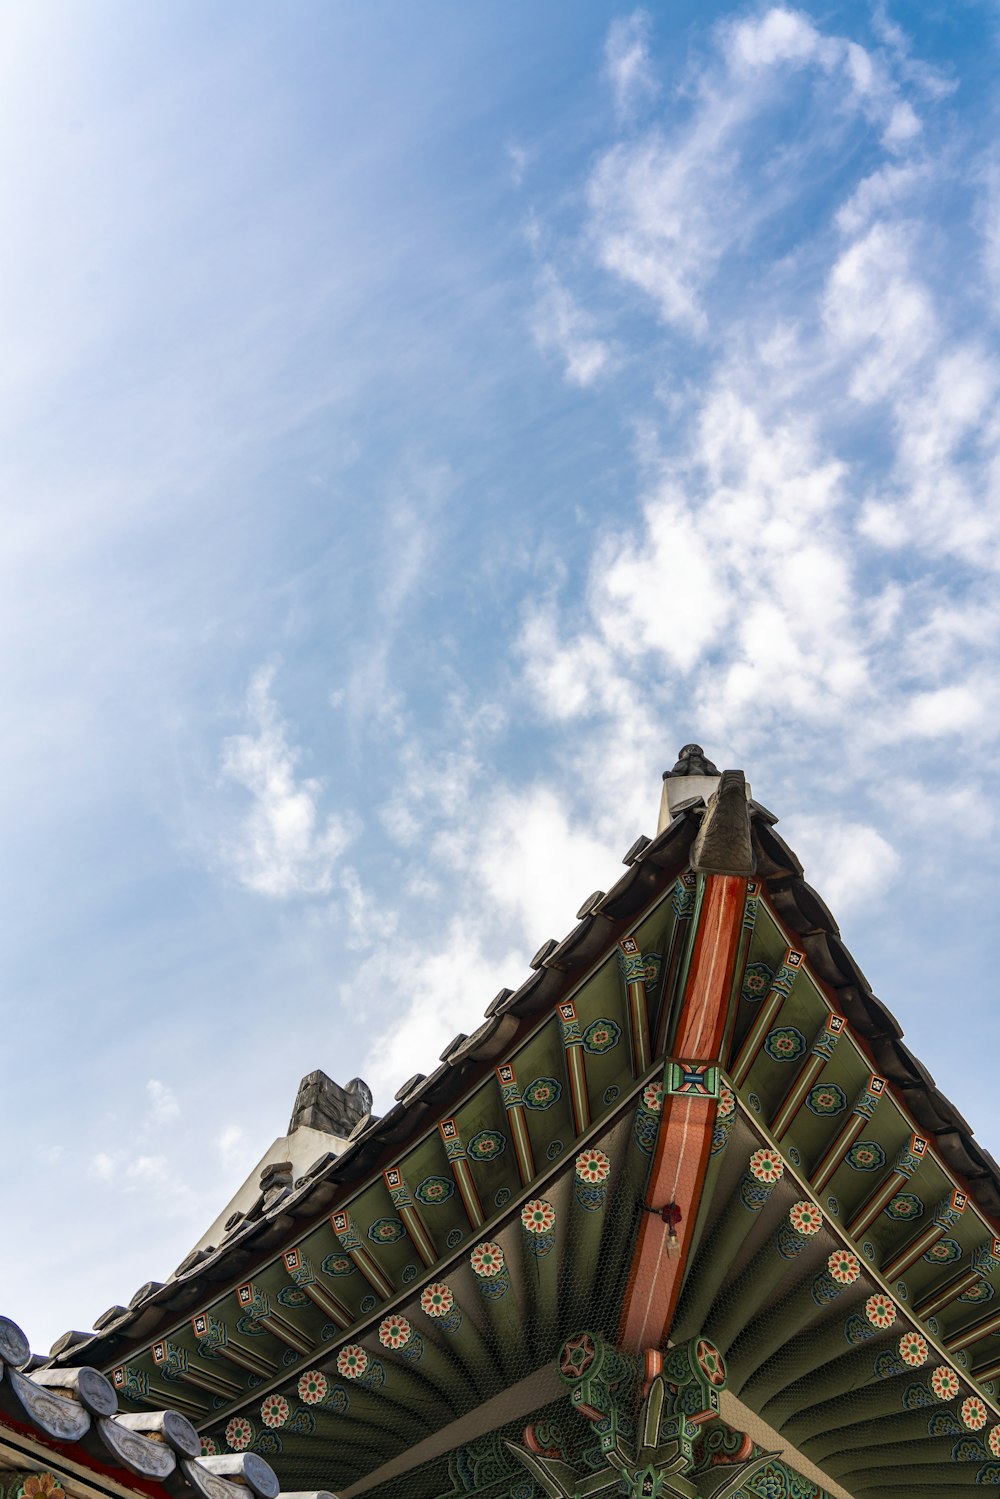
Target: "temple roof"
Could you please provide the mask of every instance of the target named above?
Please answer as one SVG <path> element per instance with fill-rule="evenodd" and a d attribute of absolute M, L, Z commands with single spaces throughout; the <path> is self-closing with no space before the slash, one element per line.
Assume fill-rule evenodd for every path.
<path fill-rule="evenodd" d="M 595 1359 L 637 1358 L 643 1350 L 707 1337 L 729 1364 L 727 1395 L 768 1420 L 804 1466 L 822 1456 L 824 1473 L 855 1471 L 824 1430 L 859 1419 L 835 1400 L 884 1379 L 884 1395 L 864 1394 L 874 1427 L 859 1432 L 864 1463 L 890 1428 L 912 1443 L 913 1412 L 946 1395 L 1000 1434 L 992 1321 L 981 1310 L 1000 1287 L 1000 1170 L 901 1039 L 901 1029 L 842 942 L 834 919 L 738 771 L 722 773 L 690 745 L 689 768 L 667 777 L 660 831 L 631 845 L 618 882 L 585 898 L 571 932 L 540 947 L 520 988 L 496 995 L 477 1030 L 452 1040 L 432 1074 L 410 1077 L 383 1118 L 360 1117 L 345 1148 L 294 1180 L 277 1179 L 220 1242 L 102 1316 L 95 1334 L 69 1333 L 53 1347 L 54 1365 L 104 1367 L 127 1405 L 170 1398 L 189 1414 L 210 1446 L 255 1445 L 300 1487 L 336 1486 L 343 1495 L 415 1496 L 417 1452 L 431 1499 L 475 1412 L 502 1396 L 488 1458 L 500 1474 L 520 1433 L 555 1419 L 574 1373 L 551 1366 L 559 1341 L 590 1325 Z M 726 938 L 735 987 L 711 1051 L 684 1050 L 684 1005 L 713 967 L 713 921 Z M 945 1390 L 896 1382 L 907 1366 L 887 1351 L 879 1372 L 843 1361 L 892 1326 L 918 1336 Z M 718 1111 L 699 1160 L 664 1200 L 663 1140 L 677 1138 L 682 1162 L 691 1128 L 677 1122 L 690 1094 Z M 908 1481 L 948 1492 L 930 1445 Z M 971 1435 L 962 1481 L 993 1470 L 981 1439 Z M 864 1314 L 882 1296 L 893 1310 L 884 1327 Z M 342 1472 L 326 1476 L 324 1436 L 335 1445 Z M 636 1313 L 636 1290 L 651 1273 L 649 1307 Z M 828 1397 L 835 1405 L 817 1424 L 807 1413 Z M 728 1415 L 717 1403 L 706 1441 Z M 323 1107 L 320 1081 L 302 1108 Z M 843 1319 L 839 1295 L 859 1305 Z"/>

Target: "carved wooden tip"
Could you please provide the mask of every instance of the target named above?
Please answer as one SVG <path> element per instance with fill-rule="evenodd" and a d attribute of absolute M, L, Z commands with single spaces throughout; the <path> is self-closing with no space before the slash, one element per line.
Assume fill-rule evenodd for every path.
<path fill-rule="evenodd" d="M 710 798 L 691 852 L 690 867 L 698 873 L 731 875 L 749 877 L 754 873 L 755 857 L 751 842 L 749 808 L 746 798 L 746 785 L 742 770 L 723 771 L 717 790 Z"/>

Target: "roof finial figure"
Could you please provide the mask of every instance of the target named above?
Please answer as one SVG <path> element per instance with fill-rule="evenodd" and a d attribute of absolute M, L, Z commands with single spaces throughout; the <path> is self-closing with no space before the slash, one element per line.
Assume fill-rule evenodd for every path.
<path fill-rule="evenodd" d="M 672 770 L 664 771 L 663 780 L 676 776 L 718 776 L 719 772 L 716 766 L 707 759 L 701 746 L 696 744 L 687 744 L 680 749 L 677 761 Z"/>

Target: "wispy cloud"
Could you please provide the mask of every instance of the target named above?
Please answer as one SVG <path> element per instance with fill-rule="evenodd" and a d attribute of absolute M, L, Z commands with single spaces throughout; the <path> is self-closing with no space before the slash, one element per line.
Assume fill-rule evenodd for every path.
<path fill-rule="evenodd" d="M 710 331 L 702 296 L 727 253 L 746 250 L 779 212 L 787 212 L 811 162 L 843 136 L 853 116 L 881 127 L 884 143 L 896 154 L 917 135 L 921 123 L 879 57 L 843 37 L 826 35 L 802 12 L 774 6 L 759 16 L 717 24 L 713 56 L 693 69 L 686 86 L 696 101 L 689 117 L 668 125 L 660 123 L 607 149 L 589 180 L 590 230 L 602 266 L 653 299 L 663 320 L 701 337 Z M 799 121 L 795 138 L 784 145 L 778 161 L 760 158 L 761 140 L 794 81 L 804 74 L 834 93 L 835 107 Z"/>
<path fill-rule="evenodd" d="M 236 1176 L 249 1169 L 255 1157 L 259 1158 L 263 1148 L 271 1141 L 254 1142 L 249 1140 L 243 1126 L 238 1123 L 232 1122 L 223 1127 L 216 1137 L 214 1143 L 215 1149 L 223 1169 L 226 1173 Z M 234 1181 L 234 1187 L 239 1183 Z"/>
<path fill-rule="evenodd" d="M 541 288 L 532 323 L 532 329 L 536 343 L 541 350 L 553 352 L 562 359 L 566 378 L 570 383 L 584 388 L 593 384 L 613 367 L 614 359 L 609 344 L 594 335 L 594 320 L 579 306 L 551 267 L 545 267 L 541 277 Z"/>
<path fill-rule="evenodd" d="M 149 1115 L 152 1122 L 158 1125 L 170 1122 L 179 1116 L 180 1108 L 177 1098 L 172 1089 L 157 1079 L 149 1079 L 146 1085 L 146 1091 L 149 1104 Z"/>
<path fill-rule="evenodd" d="M 288 729 L 272 696 L 275 668 L 267 665 L 254 673 L 245 702 L 250 731 L 227 739 L 222 748 L 222 776 L 249 793 L 250 802 L 239 818 L 236 831 L 223 840 L 219 854 L 240 884 L 258 894 L 279 899 L 327 894 L 331 890 L 336 862 L 352 836 L 352 828 L 344 818 L 321 813 L 322 784 L 318 778 L 299 777 L 296 769 L 302 753 L 289 741 Z"/>
<path fill-rule="evenodd" d="M 612 88 L 616 109 L 621 117 L 628 118 L 641 103 L 653 97 L 658 91 L 658 83 L 655 76 L 649 50 L 649 38 L 652 24 L 649 12 L 638 10 L 627 17 L 616 18 L 609 29 L 605 47 L 605 69 Z"/>

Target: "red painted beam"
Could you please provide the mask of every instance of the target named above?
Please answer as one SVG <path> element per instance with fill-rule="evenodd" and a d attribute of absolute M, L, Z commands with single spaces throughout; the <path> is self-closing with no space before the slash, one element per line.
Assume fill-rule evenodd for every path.
<path fill-rule="evenodd" d="M 659 1215 L 643 1213 L 629 1275 L 619 1331 L 619 1347 L 633 1354 L 662 1345 L 669 1331 L 681 1286 L 710 1148 L 717 1105 L 714 1100 L 692 1096 L 666 1097 L 647 1189 L 647 1202 L 654 1207 L 676 1202 L 683 1215 L 672 1240 L 668 1226 Z M 720 1062 L 743 916 L 747 882 L 742 876 L 708 875 L 672 1052 L 687 1059 Z"/>

